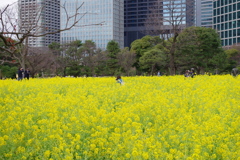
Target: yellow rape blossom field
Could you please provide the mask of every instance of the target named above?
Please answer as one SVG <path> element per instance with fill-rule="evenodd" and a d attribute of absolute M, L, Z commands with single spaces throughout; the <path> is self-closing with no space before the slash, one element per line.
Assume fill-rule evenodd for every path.
<path fill-rule="evenodd" d="M 85 159 L 94 160 L 98 159 L 135 160 L 213 160 L 235 160 L 240 159 L 240 77 L 234 78 L 229 75 L 222 76 L 198 76 L 192 79 L 181 76 L 143 77 L 123 77 L 124 85 L 117 84 L 114 77 L 94 78 L 57 78 L 24 80 L 20 82 L 15 80 L 0 80 L 0 159 L 7 160 L 17 160 L 21 159 L 34 160 L 62 160 Z"/>

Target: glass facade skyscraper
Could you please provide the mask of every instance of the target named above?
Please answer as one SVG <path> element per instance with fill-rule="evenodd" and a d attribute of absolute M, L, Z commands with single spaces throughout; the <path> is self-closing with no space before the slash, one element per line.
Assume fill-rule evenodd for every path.
<path fill-rule="evenodd" d="M 86 0 L 88 1 L 82 0 L 61 0 L 62 6 L 65 3 L 66 10 L 69 15 L 75 14 L 76 7 L 84 3 L 79 11 L 80 15 L 78 16 L 83 16 L 77 25 L 70 30 L 65 31 L 61 33 L 61 43 L 67 43 L 76 40 L 80 40 L 83 42 L 87 40 L 91 40 L 96 43 L 97 48 L 106 49 L 108 42 L 112 40 L 118 42 L 120 48 L 124 47 L 124 0 Z M 64 27 L 67 21 L 67 18 L 62 9 L 61 11 L 61 27 Z M 102 25 L 94 25 L 100 23 Z"/>
<path fill-rule="evenodd" d="M 240 43 L 240 0 L 214 0 L 213 5 L 213 28 L 217 30 L 221 38 L 222 47 L 223 46 L 229 46 L 238 43 Z"/>
<path fill-rule="evenodd" d="M 194 11 L 195 4 L 195 0 L 125 0 L 124 3 L 125 10 L 124 19 L 124 43 L 126 47 L 130 47 L 131 44 L 134 40 L 139 39 L 148 34 L 148 30 L 150 30 L 151 26 L 147 29 L 145 24 L 148 18 L 148 17 L 152 15 L 152 8 L 157 8 L 157 12 L 159 23 L 163 25 L 166 30 L 166 31 L 170 29 L 171 29 L 170 21 L 171 21 L 182 26 L 181 28 L 183 28 L 194 25 L 195 23 L 195 9 Z M 167 33 L 170 34 L 172 33 Z"/>
<path fill-rule="evenodd" d="M 144 33 L 145 28 L 144 25 L 145 22 L 149 13 L 149 8 L 155 4 L 158 0 L 124 0 L 124 43 L 125 47 L 130 47 L 130 45 L 134 40 L 139 39 L 146 35 L 146 33 Z"/>

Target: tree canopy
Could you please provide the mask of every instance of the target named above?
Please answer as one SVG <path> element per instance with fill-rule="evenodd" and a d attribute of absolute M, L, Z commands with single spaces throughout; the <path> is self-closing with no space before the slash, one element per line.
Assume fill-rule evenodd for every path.
<path fill-rule="evenodd" d="M 177 59 L 178 64 L 196 68 L 199 72 L 204 73 L 204 70 L 210 70 L 215 69 L 221 67 L 225 64 L 226 56 L 220 42 L 220 38 L 218 34 L 214 29 L 202 27 L 190 27 L 183 30 L 183 31 L 178 37 L 178 42 L 177 44 L 178 48 L 176 56 L 176 61 Z"/>

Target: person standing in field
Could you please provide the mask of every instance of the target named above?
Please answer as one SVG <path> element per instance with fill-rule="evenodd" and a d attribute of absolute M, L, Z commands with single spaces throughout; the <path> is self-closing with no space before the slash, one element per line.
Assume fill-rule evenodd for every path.
<path fill-rule="evenodd" d="M 121 77 L 122 76 L 117 76 L 116 80 L 118 84 L 119 82 L 121 86 L 123 83 L 123 81 Z"/>
<path fill-rule="evenodd" d="M 28 68 L 27 70 L 25 70 L 24 74 L 25 72 L 24 77 L 25 79 L 26 77 L 29 81 L 30 71 Z"/>
<path fill-rule="evenodd" d="M 189 73 L 192 78 L 196 75 L 195 72 L 194 68 L 191 68 L 190 73 Z"/>
<path fill-rule="evenodd" d="M 236 67 L 232 69 L 231 74 L 231 75 L 235 77 L 239 74 L 238 71 L 238 67 L 237 69 Z"/>
<path fill-rule="evenodd" d="M 24 75 L 24 71 L 23 68 L 19 68 L 18 72 L 17 76 L 18 74 L 18 79 L 17 77 L 18 81 L 23 79 Z"/>
<path fill-rule="evenodd" d="M 184 74 L 184 77 L 189 77 L 189 75 L 190 71 L 188 70 L 186 70 Z"/>

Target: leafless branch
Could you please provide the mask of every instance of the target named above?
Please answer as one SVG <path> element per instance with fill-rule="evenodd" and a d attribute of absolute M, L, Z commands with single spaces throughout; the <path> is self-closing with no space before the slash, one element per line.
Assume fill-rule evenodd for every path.
<path fill-rule="evenodd" d="M 145 22 L 145 27 L 147 31 L 147 33 L 151 35 L 160 36 L 163 40 L 167 39 L 169 43 L 165 43 L 165 41 L 162 41 L 164 46 L 167 48 L 168 52 L 167 54 L 169 59 L 169 66 L 170 74 L 173 75 L 175 74 L 175 55 L 177 38 L 179 34 L 182 30 L 188 26 L 188 22 L 187 20 L 188 16 L 194 16 L 193 13 L 194 6 L 189 7 L 193 2 L 194 1 L 187 0 L 183 2 L 174 0 L 158 0 L 154 6 L 150 8 L 150 13 L 146 21 Z"/>
<path fill-rule="evenodd" d="M 182 29 L 186 28 L 187 24 L 186 23 L 186 18 L 190 13 L 193 10 L 186 10 L 186 7 L 182 7 L 183 5 L 187 6 L 189 2 L 185 2 L 185 4 L 180 3 L 174 0 L 158 0 L 155 5 L 149 8 L 150 12 L 145 22 L 145 29 L 147 30 L 147 34 L 154 35 L 159 35 L 163 38 L 169 39 L 169 38 L 174 36 L 179 33 Z"/>
<path fill-rule="evenodd" d="M 16 4 L 15 2 L 15 6 L 11 5 L 7 5 L 3 10 L 0 10 L 0 25 L 1 23 L 0 30 L 0 38 L 4 43 L 6 47 L 4 48 L 0 47 L 2 49 L 6 51 L 7 52 L 12 53 L 14 52 L 14 48 L 10 49 L 9 51 L 9 47 L 13 47 L 17 45 L 24 43 L 24 40 L 28 37 L 43 37 L 50 34 L 54 34 L 62 32 L 68 30 L 72 29 L 74 27 L 82 27 L 96 25 L 101 25 L 105 22 L 95 23 L 97 24 L 91 24 L 79 25 L 80 22 L 85 15 L 89 13 L 85 12 L 80 14 L 80 10 L 84 4 L 84 2 L 83 2 L 78 6 L 77 6 L 73 14 L 69 15 L 67 11 L 65 3 L 63 4 L 65 5 L 58 5 L 63 9 L 64 13 L 67 18 L 66 23 L 64 28 L 53 29 L 53 28 L 50 29 L 46 28 L 45 24 L 40 22 L 42 14 L 44 11 L 45 6 L 40 6 L 37 4 L 26 5 L 27 8 L 25 8 L 29 13 L 30 14 L 26 17 L 22 18 L 24 14 L 24 9 L 18 2 L 18 9 L 16 9 Z M 10 38 L 16 40 L 14 41 L 9 42 L 7 38 Z M 20 14 L 17 18 L 16 13 Z"/>

